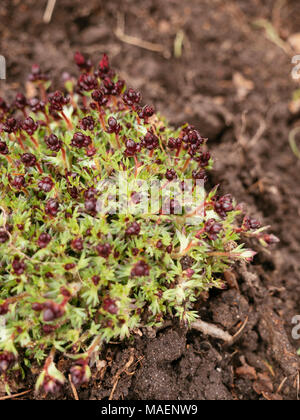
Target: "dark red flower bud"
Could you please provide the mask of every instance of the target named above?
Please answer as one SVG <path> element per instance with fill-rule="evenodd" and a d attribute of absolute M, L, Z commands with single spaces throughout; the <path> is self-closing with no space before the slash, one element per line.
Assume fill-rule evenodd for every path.
<path fill-rule="evenodd" d="M 93 117 L 91 116 L 85 116 L 80 122 L 80 128 L 85 131 L 90 130 L 88 131 L 93 131 L 95 127 L 95 121 Z"/>
<path fill-rule="evenodd" d="M 26 107 L 27 103 L 27 99 L 26 98 L 22 93 L 18 93 L 16 96 L 14 103 L 15 107 L 18 109 L 22 110 Z"/>
<path fill-rule="evenodd" d="M 56 330 L 57 328 L 57 326 L 55 325 L 44 325 L 43 324 L 42 329 L 45 335 L 46 334 L 50 334 Z"/>
<path fill-rule="evenodd" d="M 71 142 L 71 146 L 78 148 L 88 147 L 91 143 L 92 142 L 91 137 L 87 136 L 80 132 L 76 133 L 75 133 Z"/>
<path fill-rule="evenodd" d="M 108 258 L 110 255 L 112 251 L 112 249 L 111 245 L 107 243 L 108 244 L 99 244 L 96 248 L 97 251 L 99 255 L 100 256 L 104 258 Z"/>
<path fill-rule="evenodd" d="M 118 312 L 118 306 L 116 305 L 116 301 L 108 297 L 103 300 L 103 309 L 111 314 L 117 314 Z"/>
<path fill-rule="evenodd" d="M 158 249 L 162 249 L 163 247 L 163 243 L 160 239 L 156 244 L 156 248 Z"/>
<path fill-rule="evenodd" d="M 192 267 L 195 264 L 196 260 L 189 256 L 183 256 L 180 261 L 183 271 L 187 270 L 187 269 Z"/>
<path fill-rule="evenodd" d="M 98 88 L 98 82 L 96 78 L 92 75 L 88 73 L 84 73 L 82 74 L 81 74 L 78 80 L 77 85 L 79 91 L 83 91 L 88 92 L 94 90 Z"/>
<path fill-rule="evenodd" d="M 243 223 L 243 227 L 247 230 L 256 230 L 260 228 L 261 226 L 261 224 L 257 219 L 246 216 L 244 219 Z"/>
<path fill-rule="evenodd" d="M 47 203 L 45 207 L 45 213 L 48 215 L 55 217 L 59 211 L 59 202 L 55 199 L 50 199 Z"/>
<path fill-rule="evenodd" d="M 275 235 L 271 234 L 265 234 L 263 237 L 264 241 L 269 245 L 272 245 L 280 242 L 279 237 L 278 239 Z"/>
<path fill-rule="evenodd" d="M 50 177 L 45 177 L 39 181 L 38 184 L 39 189 L 47 193 L 51 191 L 54 186 L 54 183 Z"/>
<path fill-rule="evenodd" d="M 19 189 L 20 189 L 26 186 L 25 177 L 23 175 L 18 175 L 12 180 L 11 184 L 14 188 Z"/>
<path fill-rule="evenodd" d="M 171 254 L 173 250 L 173 246 L 171 245 L 169 245 L 166 249 L 167 253 L 170 254 Z"/>
<path fill-rule="evenodd" d="M 133 142 L 135 141 L 131 139 L 127 139 L 125 142 L 126 149 L 125 151 L 125 155 L 129 157 L 135 156 L 141 149 L 141 145 L 137 143 Z"/>
<path fill-rule="evenodd" d="M 19 275 L 19 276 L 23 274 L 26 268 L 24 261 L 21 261 L 19 257 L 15 257 L 12 263 L 12 267 L 14 271 L 14 274 Z"/>
<path fill-rule="evenodd" d="M 50 107 L 51 111 L 62 111 L 64 106 L 69 103 L 69 98 L 65 98 L 62 92 L 60 91 L 56 91 L 48 96 L 48 98 L 50 103 Z"/>
<path fill-rule="evenodd" d="M 45 141 L 47 146 L 51 151 L 58 152 L 61 150 L 62 146 L 62 141 L 58 139 L 58 138 L 55 134 L 51 134 L 50 136 L 45 138 Z"/>
<path fill-rule="evenodd" d="M 7 144 L 4 142 L 0 141 L 0 154 L 5 155 L 9 154 L 9 150 Z"/>
<path fill-rule="evenodd" d="M 108 99 L 104 94 L 102 90 L 98 89 L 92 93 L 92 99 L 96 102 L 101 106 L 107 105 Z"/>
<path fill-rule="evenodd" d="M 96 198 L 93 198 L 86 200 L 84 204 L 85 204 L 85 210 L 89 213 L 95 213 L 97 209 L 97 200 Z"/>
<path fill-rule="evenodd" d="M 198 180 L 203 180 L 204 182 L 207 181 L 207 176 L 205 170 L 194 170 L 192 173 L 192 175 L 193 179 Z"/>
<path fill-rule="evenodd" d="M 9 304 L 6 302 L 0 305 L 0 315 L 6 315 L 8 313 L 9 309 Z"/>
<path fill-rule="evenodd" d="M 64 308 L 60 305 L 54 302 L 50 301 L 43 303 L 43 320 L 46 322 L 50 322 L 56 319 L 61 318 L 64 314 Z"/>
<path fill-rule="evenodd" d="M 37 242 L 39 247 L 42 248 L 46 248 L 48 244 L 49 244 L 51 240 L 51 236 L 50 235 L 46 233 L 42 233 L 39 237 L 38 242 Z"/>
<path fill-rule="evenodd" d="M 74 251 L 76 251 L 81 252 L 83 249 L 83 239 L 81 238 L 76 238 L 71 242 L 71 246 Z"/>
<path fill-rule="evenodd" d="M 29 76 L 29 80 L 33 82 L 40 81 L 44 81 L 48 80 L 48 76 L 42 72 L 42 71 L 39 65 L 35 64 L 32 66 L 31 73 Z"/>
<path fill-rule="evenodd" d="M 111 134 L 113 133 L 118 134 L 121 130 L 121 126 L 114 117 L 109 117 L 108 122 L 108 127 L 107 132 Z"/>
<path fill-rule="evenodd" d="M 36 157 L 32 154 L 30 153 L 26 153 L 21 156 L 21 162 L 27 167 L 34 167 L 36 165 L 37 161 Z"/>
<path fill-rule="evenodd" d="M 209 239 L 214 241 L 218 238 L 218 234 L 222 231 L 223 227 L 222 224 L 218 223 L 217 223 L 215 219 L 209 219 L 205 224 L 205 231 L 208 235 Z"/>
<path fill-rule="evenodd" d="M 165 175 L 166 179 L 171 182 L 172 181 L 176 179 L 177 179 L 177 173 L 174 171 L 176 170 L 170 169 L 168 170 L 167 171 Z"/>
<path fill-rule="evenodd" d="M 144 147 L 151 151 L 159 147 L 159 140 L 157 136 L 152 133 L 153 132 L 148 131 L 146 135 L 142 140 L 141 143 L 142 147 Z"/>
<path fill-rule="evenodd" d="M 79 52 L 76 52 L 74 56 L 74 60 L 78 67 L 82 70 L 89 71 L 92 67 L 92 63 L 90 59 L 85 57 L 84 55 Z"/>
<path fill-rule="evenodd" d="M 131 88 L 127 90 L 126 91 L 123 95 L 123 100 L 127 105 L 131 107 L 138 104 L 141 100 L 141 96 L 140 92 L 134 90 L 134 89 Z"/>
<path fill-rule="evenodd" d="M 149 276 L 150 272 L 150 269 L 148 265 L 145 261 L 141 260 L 134 266 L 131 272 L 132 277 L 144 277 Z"/>
<path fill-rule="evenodd" d="M 36 113 L 40 112 L 44 112 L 45 110 L 45 103 L 39 99 L 37 98 L 33 98 L 28 100 L 28 104 L 30 107 L 32 111 L 32 112 Z"/>
<path fill-rule="evenodd" d="M 148 119 L 154 115 L 155 111 L 154 107 L 150 106 L 151 105 L 146 105 L 145 107 L 140 109 L 138 113 L 139 117 L 147 122 Z"/>
<path fill-rule="evenodd" d="M 135 236 L 140 234 L 141 229 L 140 225 L 136 222 L 133 222 L 126 230 L 126 235 L 131 236 Z"/>
<path fill-rule="evenodd" d="M 7 119 L 3 127 L 3 130 L 8 133 L 16 133 L 19 129 L 19 122 L 14 118 L 12 117 Z"/>
<path fill-rule="evenodd" d="M 32 304 L 32 309 L 37 312 L 41 312 L 44 308 L 44 305 L 42 303 L 38 303 L 36 302 Z"/>
<path fill-rule="evenodd" d="M 64 266 L 64 267 L 66 271 L 68 271 L 73 270 L 76 266 L 76 264 L 74 263 L 69 263 Z"/>
<path fill-rule="evenodd" d="M 115 84 L 115 95 L 121 95 L 122 92 L 125 86 L 125 81 L 123 80 L 118 80 Z"/>
<path fill-rule="evenodd" d="M 23 130 L 27 132 L 29 135 L 33 135 L 38 128 L 38 125 L 30 116 L 23 121 L 22 126 Z"/>
<path fill-rule="evenodd" d="M 172 150 L 178 149 L 180 148 L 182 144 L 182 140 L 179 138 L 175 138 L 171 137 L 170 139 L 169 137 L 168 143 L 168 147 Z"/>
<path fill-rule="evenodd" d="M 0 244 L 2 244 L 8 241 L 9 239 L 9 235 L 7 231 L 3 229 L 0 229 Z"/>
<path fill-rule="evenodd" d="M 98 287 L 100 280 L 100 276 L 96 275 L 92 277 L 92 281 L 96 287 L 97 285 Z"/>
<path fill-rule="evenodd" d="M 220 198 L 215 204 L 215 210 L 222 218 L 226 218 L 227 214 L 228 213 L 234 210 L 233 204 L 233 200 L 232 196 L 228 194 Z"/>
<path fill-rule="evenodd" d="M 98 66 L 102 73 L 108 73 L 110 68 L 108 55 L 107 54 L 103 54 L 103 56 L 100 62 L 99 61 L 99 66 Z"/>

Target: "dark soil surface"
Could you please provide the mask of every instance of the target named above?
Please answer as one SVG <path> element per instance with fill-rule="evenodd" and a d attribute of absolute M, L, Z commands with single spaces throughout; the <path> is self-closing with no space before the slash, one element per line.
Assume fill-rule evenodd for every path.
<path fill-rule="evenodd" d="M 104 349 L 90 385 L 79 391 L 79 399 L 170 399 L 258 400 L 296 399 L 299 385 L 299 360 L 296 352 L 300 344 L 292 339 L 292 318 L 300 312 L 300 170 L 300 163 L 289 148 L 289 132 L 300 122 L 300 115 L 290 103 L 293 93 L 299 86 L 291 77 L 291 57 L 300 53 L 300 45 L 291 47 L 291 36 L 300 32 L 299 0 L 225 0 L 142 0 L 109 0 L 62 0 L 58 1 L 50 24 L 43 23 L 46 0 L 1 0 L 0 8 L 1 54 L 6 55 L 8 79 L 0 87 L 9 96 L 13 89 L 20 89 L 31 64 L 37 62 L 59 79 L 61 72 L 74 69 L 72 58 L 74 51 L 80 50 L 97 58 L 106 51 L 114 64 L 129 84 L 143 91 L 145 102 L 153 104 L 176 125 L 188 121 L 196 126 L 203 136 L 208 136 L 216 162 L 211 178 L 212 184 L 221 183 L 223 192 L 232 192 L 239 202 L 246 203 L 253 215 L 261 218 L 282 241 L 271 251 L 260 250 L 251 267 L 239 266 L 229 275 L 228 290 L 212 294 L 198 304 L 202 319 L 217 325 L 233 335 L 245 324 L 241 337 L 229 348 L 219 341 L 185 329 L 176 323 L 171 323 L 159 331 L 139 331 L 130 342 L 109 345 Z M 272 25 L 278 39 L 269 40 L 272 31 L 263 29 L 261 19 Z M 68 399 L 75 398 L 69 386 L 61 398 Z M 28 381 L 16 390 L 20 392 L 33 387 Z M 60 361 L 61 369 L 68 362 Z"/>

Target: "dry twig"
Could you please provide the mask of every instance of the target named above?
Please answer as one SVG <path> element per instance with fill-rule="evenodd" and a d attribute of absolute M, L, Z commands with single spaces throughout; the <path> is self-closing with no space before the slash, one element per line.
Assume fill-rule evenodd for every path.
<path fill-rule="evenodd" d="M 72 380 L 72 378 L 70 374 L 69 375 L 68 377 L 70 384 L 74 397 L 75 400 L 79 400 L 78 394 L 76 388 L 73 383 Z"/>
<path fill-rule="evenodd" d="M 232 342 L 233 338 L 229 333 L 224 331 L 220 328 L 215 325 L 207 323 L 199 319 L 198 320 L 193 323 L 192 323 L 191 327 L 196 330 L 201 332 L 206 335 L 208 335 L 215 338 L 220 339 L 227 343 L 228 343 Z"/>
<path fill-rule="evenodd" d="M 134 360 L 134 349 L 131 349 L 131 353 L 130 357 L 128 361 L 124 367 L 118 370 L 117 374 L 115 375 L 113 383 L 113 387 L 109 398 L 110 402 L 112 400 L 116 389 L 121 375 L 125 372 L 128 376 L 129 375 L 128 370 L 129 368 L 132 364 Z"/>
<path fill-rule="evenodd" d="M 2 397 L 0 397 L 0 401 L 12 399 L 25 395 L 31 392 L 32 391 L 31 389 L 20 393 L 6 396 Z"/>
<path fill-rule="evenodd" d="M 56 3 L 56 0 L 48 0 L 47 4 L 43 18 L 44 23 L 48 23 L 47 24 L 51 22 L 52 17 Z"/>
<path fill-rule="evenodd" d="M 163 54 L 166 58 L 170 58 L 170 54 L 165 48 L 163 45 L 150 42 L 142 40 L 136 37 L 135 37 L 125 34 L 125 16 L 120 13 L 118 13 L 118 22 L 117 27 L 115 31 L 115 35 L 123 42 L 132 45 L 151 51 Z"/>

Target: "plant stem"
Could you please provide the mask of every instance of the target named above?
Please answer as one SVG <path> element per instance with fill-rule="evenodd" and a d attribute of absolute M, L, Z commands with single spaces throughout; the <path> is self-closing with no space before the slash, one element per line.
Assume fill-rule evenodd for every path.
<path fill-rule="evenodd" d="M 73 131 L 73 125 L 71 121 L 69 119 L 62 110 L 61 113 L 61 114 L 67 124 L 68 127 L 70 131 Z"/>

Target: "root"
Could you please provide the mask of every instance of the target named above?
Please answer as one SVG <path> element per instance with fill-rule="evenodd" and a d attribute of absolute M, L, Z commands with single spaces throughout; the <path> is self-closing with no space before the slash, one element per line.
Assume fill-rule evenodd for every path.
<path fill-rule="evenodd" d="M 191 328 L 201 332 L 202 333 L 209 336 L 219 339 L 223 340 L 224 342 L 229 344 L 229 343 L 233 342 L 233 338 L 229 333 L 224 331 L 220 328 L 215 325 L 207 323 L 199 319 L 199 320 L 195 321 L 191 326 Z"/>

